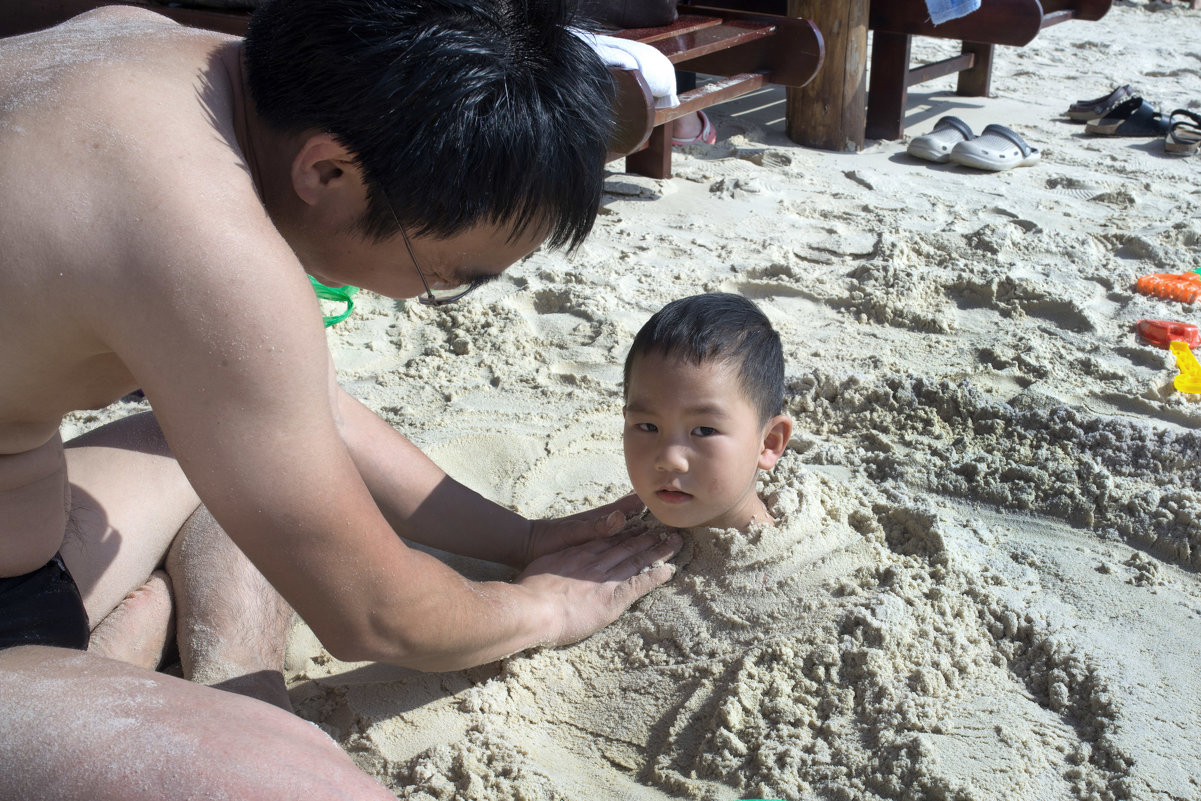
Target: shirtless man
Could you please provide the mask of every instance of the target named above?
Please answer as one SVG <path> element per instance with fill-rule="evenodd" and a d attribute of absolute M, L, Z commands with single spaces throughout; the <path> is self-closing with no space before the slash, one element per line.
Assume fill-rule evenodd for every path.
<path fill-rule="evenodd" d="M 604 69 L 575 37 L 564 34 L 565 13 L 557 0 L 430 8 L 419 1 L 293 0 L 263 7 L 246 40 L 184 28 L 146 10 L 106 7 L 45 31 L 0 42 L 0 457 L 0 797 L 28 800 L 170 798 L 391 799 L 316 728 L 251 695 L 287 704 L 254 678 L 278 670 L 288 612 L 240 555 L 238 548 L 338 657 L 443 671 L 481 664 L 537 644 L 564 644 L 586 637 L 669 577 L 677 540 L 617 536 L 628 502 L 557 521 L 528 521 L 452 481 L 397 432 L 338 388 L 307 273 L 328 284 L 352 283 L 392 297 L 440 302 L 498 274 L 542 244 L 577 245 L 597 213 L 609 106 Z M 64 445 L 57 433 L 63 413 L 105 404 L 142 388 L 154 413 L 125 419 Z M 524 569 L 512 583 L 470 582 L 397 535 Z M 156 662 L 170 605 L 161 600 L 174 587 L 185 674 L 244 694 L 221 691 L 135 666 Z"/>

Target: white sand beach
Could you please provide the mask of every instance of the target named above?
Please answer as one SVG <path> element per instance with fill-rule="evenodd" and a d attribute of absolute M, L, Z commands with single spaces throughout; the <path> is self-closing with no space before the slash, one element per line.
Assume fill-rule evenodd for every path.
<path fill-rule="evenodd" d="M 1140 317 L 1201 322 L 1201 309 L 1136 294 L 1138 275 L 1201 268 L 1201 156 L 1166 156 L 1161 139 L 1096 138 L 1062 115 L 1070 104 L 1130 82 L 1159 110 L 1201 109 L 1201 9 L 1119 0 L 1104 20 L 1052 26 L 1024 49 L 998 48 L 991 99 L 957 97 L 952 76 L 911 89 L 906 138 L 928 132 L 942 114 L 956 114 L 978 131 L 994 121 L 1011 127 L 1044 153 L 1039 165 L 996 174 L 918 161 L 905 154 L 906 142 L 870 142 L 862 153 L 828 153 L 794 146 L 784 135 L 784 92 L 772 89 L 714 109 L 719 144 L 677 150 L 671 181 L 612 173 L 594 235 L 575 255 L 539 252 L 464 302 L 440 311 L 360 293 L 354 316 L 328 332 L 343 384 L 408 436 L 454 477 L 530 517 L 573 513 L 628 492 L 621 445 L 621 365 L 636 330 L 667 300 L 712 289 L 742 293 L 759 303 L 783 336 L 795 433 L 786 456 L 761 485 L 780 526 L 748 533 L 690 530 L 676 577 L 596 636 L 569 648 L 532 650 L 472 671 L 439 675 L 333 660 L 302 624 L 296 625 L 287 670 L 297 712 L 321 727 L 402 799 L 473 801 L 915 799 L 1066 801 L 1070 799 L 1201 800 L 1201 396 L 1175 392 L 1173 358 L 1133 333 Z M 498 566 L 450 559 L 469 576 L 506 577 Z M 917 42 L 917 57 L 954 51 L 954 43 Z"/>

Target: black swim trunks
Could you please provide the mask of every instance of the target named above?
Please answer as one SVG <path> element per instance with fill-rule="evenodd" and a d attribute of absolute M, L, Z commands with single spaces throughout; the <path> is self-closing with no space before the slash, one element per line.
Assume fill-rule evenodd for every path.
<path fill-rule="evenodd" d="M 89 642 L 88 617 L 77 586 L 58 553 L 48 563 L 38 570 L 20 576 L 0 578 L 0 649 L 24 645 L 43 645 L 86 650 Z"/>

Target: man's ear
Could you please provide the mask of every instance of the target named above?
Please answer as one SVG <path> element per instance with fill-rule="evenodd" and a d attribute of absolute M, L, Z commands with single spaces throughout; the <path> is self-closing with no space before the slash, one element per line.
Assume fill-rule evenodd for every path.
<path fill-rule="evenodd" d="M 772 418 L 764 428 L 763 445 L 758 462 L 758 468 L 768 470 L 772 469 L 784 452 L 791 437 L 794 422 L 787 415 L 781 414 Z"/>
<path fill-rule="evenodd" d="M 358 167 L 351 152 L 329 133 L 318 133 L 309 136 L 303 140 L 291 166 L 291 179 L 293 188 L 299 198 L 308 206 L 317 207 L 334 203 L 334 208 L 347 208 L 345 204 L 355 201 L 365 201 L 365 192 Z"/>

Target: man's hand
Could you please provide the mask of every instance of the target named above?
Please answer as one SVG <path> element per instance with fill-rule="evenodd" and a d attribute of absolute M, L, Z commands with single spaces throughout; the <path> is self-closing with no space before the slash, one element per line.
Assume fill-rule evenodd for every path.
<path fill-rule="evenodd" d="M 630 516 L 641 512 L 644 506 L 637 496 L 632 493 L 611 503 L 595 509 L 560 518 L 531 521 L 529 534 L 521 561 L 517 563 L 516 567 L 525 567 L 541 557 L 584 543 L 609 537 L 622 530 Z"/>
<path fill-rule="evenodd" d="M 516 583 L 543 598 L 550 604 L 554 625 L 546 644 L 564 645 L 583 639 L 612 622 L 636 600 L 672 577 L 675 572 L 674 566 L 663 562 L 674 556 L 682 545 L 682 537 L 676 532 L 661 541 L 659 532 L 630 531 L 601 539 L 596 539 L 538 558 L 516 579 Z"/>

